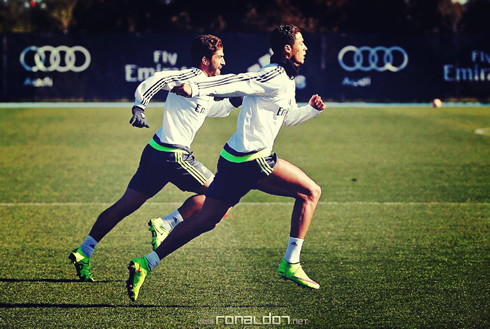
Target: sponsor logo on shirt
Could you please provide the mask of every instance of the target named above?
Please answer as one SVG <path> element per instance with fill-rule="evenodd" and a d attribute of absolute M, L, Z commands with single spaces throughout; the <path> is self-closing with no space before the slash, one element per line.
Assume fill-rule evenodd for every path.
<path fill-rule="evenodd" d="M 280 107 L 277 113 L 277 116 L 285 116 L 289 111 L 289 109 L 287 109 Z"/>
<path fill-rule="evenodd" d="M 205 108 L 199 104 L 198 103 L 195 109 L 196 112 L 202 114 L 205 112 Z"/>

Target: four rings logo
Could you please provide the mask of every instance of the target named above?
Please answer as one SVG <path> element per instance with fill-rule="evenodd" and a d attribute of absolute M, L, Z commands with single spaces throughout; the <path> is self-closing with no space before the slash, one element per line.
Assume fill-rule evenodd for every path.
<path fill-rule="evenodd" d="M 31 46 L 24 49 L 20 56 L 20 62 L 24 69 L 31 72 L 54 72 L 52 71 L 65 72 L 70 71 L 77 72 L 81 72 L 88 68 L 91 62 L 91 56 L 88 50 L 81 46 L 67 47 L 69 46 L 61 46 L 55 47 L 47 45 L 41 47 Z"/>
<path fill-rule="evenodd" d="M 404 49 L 396 46 L 388 48 L 380 46 L 372 48 L 365 46 L 358 48 L 354 46 L 346 46 L 339 52 L 338 57 L 339 64 L 344 70 L 352 72 L 358 70 L 365 72 L 375 70 L 379 72 L 387 71 L 396 72 L 403 70 L 408 65 L 408 55 Z"/>

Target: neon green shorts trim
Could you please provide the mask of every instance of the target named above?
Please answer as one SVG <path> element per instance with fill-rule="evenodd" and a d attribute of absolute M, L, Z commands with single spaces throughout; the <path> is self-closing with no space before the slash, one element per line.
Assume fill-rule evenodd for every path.
<path fill-rule="evenodd" d="M 245 162 L 252 161 L 259 158 L 264 158 L 270 155 L 270 154 L 271 153 L 266 150 L 262 150 L 252 154 L 243 156 L 235 156 L 231 154 L 224 149 L 223 149 L 220 155 L 227 160 L 231 162 L 237 163 L 241 163 Z"/>
<path fill-rule="evenodd" d="M 151 139 L 149 143 L 150 146 L 157 150 L 167 152 L 181 152 L 188 153 L 188 152 L 182 149 L 176 148 L 172 148 L 163 146 L 159 144 L 153 139 Z"/>

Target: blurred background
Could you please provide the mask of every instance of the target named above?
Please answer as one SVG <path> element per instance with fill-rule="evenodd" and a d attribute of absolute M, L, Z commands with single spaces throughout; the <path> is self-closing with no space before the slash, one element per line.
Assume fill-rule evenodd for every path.
<path fill-rule="evenodd" d="M 190 66 L 189 43 L 198 34 L 211 33 L 223 38 L 227 63 L 223 73 L 237 73 L 257 70 L 268 63 L 270 52 L 268 46 L 269 32 L 279 24 L 295 24 L 302 30 L 309 50 L 306 62 L 297 81 L 299 101 L 316 92 L 331 101 L 402 102 L 427 102 L 435 98 L 452 101 L 489 102 L 490 89 L 490 0 L 223 0 L 201 1 L 169 0 L 30 0 L 0 0 L 0 27 L 2 62 L 1 68 L 0 101 L 51 101 L 55 100 L 116 101 L 132 100 L 137 84 L 156 71 Z"/>

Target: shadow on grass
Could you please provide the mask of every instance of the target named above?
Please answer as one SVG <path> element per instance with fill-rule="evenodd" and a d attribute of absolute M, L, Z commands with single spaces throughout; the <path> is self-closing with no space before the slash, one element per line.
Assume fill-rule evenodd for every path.
<path fill-rule="evenodd" d="M 0 303 L 0 309 L 5 308 L 186 308 L 191 309 L 216 308 L 216 305 L 154 305 L 126 304 L 122 305 L 106 304 L 61 304 L 39 303 L 14 303 L 10 304 L 6 303 Z M 219 308 L 283 308 L 287 306 L 281 305 L 223 305 Z"/>
<path fill-rule="evenodd" d="M 0 278 L 0 282 L 52 282 L 56 283 L 67 282 L 74 282 L 86 284 L 95 284 L 99 283 L 116 282 L 126 282 L 123 280 L 103 280 L 92 282 L 87 282 L 81 281 L 77 279 L 12 279 Z"/>
<path fill-rule="evenodd" d="M 203 306 L 177 305 L 125 305 L 103 304 L 61 304 L 39 303 L 14 303 L 10 304 L 4 303 L 0 303 L 0 309 L 3 308 L 154 308 L 158 307 L 163 308 L 202 308 Z"/>

